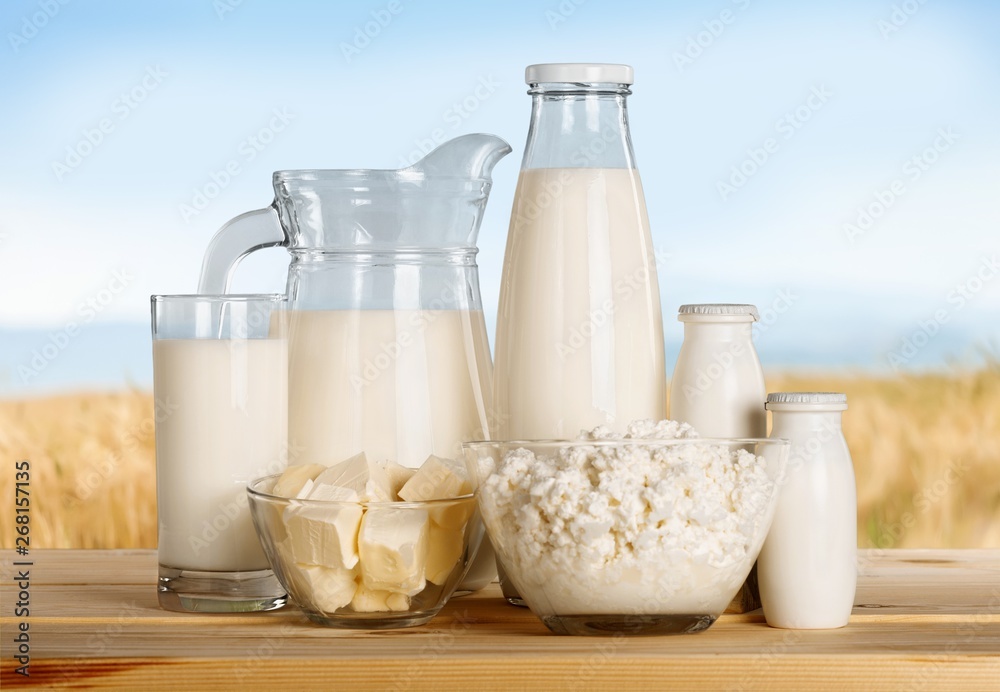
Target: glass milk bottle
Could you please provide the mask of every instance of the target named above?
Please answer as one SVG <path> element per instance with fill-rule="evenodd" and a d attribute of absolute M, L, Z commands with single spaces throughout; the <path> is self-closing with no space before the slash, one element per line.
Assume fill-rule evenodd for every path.
<path fill-rule="evenodd" d="M 857 574 L 856 486 L 851 456 L 841 429 L 842 412 L 848 408 L 845 393 L 770 393 L 766 406 L 772 413 L 772 438 L 788 438 L 792 444 L 773 522 L 758 560 L 758 579 L 765 618 L 772 627 L 800 629 L 838 628 L 847 624 L 854 602 Z"/>
<path fill-rule="evenodd" d="M 576 438 L 581 430 L 603 425 L 622 430 L 633 419 L 665 417 L 665 380 L 662 324 L 655 261 L 643 192 L 631 145 L 626 106 L 634 74 L 630 66 L 601 64 L 542 64 L 525 69 L 533 104 L 527 142 L 513 205 L 502 278 L 496 334 L 495 397 L 498 426 L 494 439 Z"/>
<path fill-rule="evenodd" d="M 761 438 L 766 437 L 765 385 L 763 373 L 752 339 L 752 324 L 760 318 L 754 305 L 743 304 L 698 304 L 679 307 L 678 320 L 684 324 L 684 338 L 670 385 L 670 419 L 688 422 L 702 437 Z"/>

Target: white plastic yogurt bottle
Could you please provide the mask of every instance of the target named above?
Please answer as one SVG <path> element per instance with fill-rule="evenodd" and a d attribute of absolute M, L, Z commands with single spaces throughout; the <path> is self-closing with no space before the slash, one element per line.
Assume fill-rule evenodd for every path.
<path fill-rule="evenodd" d="M 846 395 L 841 393 L 789 392 L 768 394 L 766 406 L 772 413 L 772 438 L 785 438 L 791 441 L 790 455 L 781 484 L 775 517 L 757 562 L 760 594 L 767 623 L 774 627 L 797 629 L 837 628 L 846 625 L 853 607 L 857 581 L 856 486 L 851 456 L 841 429 L 842 412 L 847 409 Z"/>
<path fill-rule="evenodd" d="M 753 344 L 752 325 L 759 317 L 756 307 L 748 304 L 690 304 L 679 307 L 678 320 L 684 324 L 684 338 L 670 383 L 669 414 L 670 419 L 689 423 L 702 437 L 761 438 L 766 437 L 766 412 L 764 407 L 766 388 L 762 367 Z"/>

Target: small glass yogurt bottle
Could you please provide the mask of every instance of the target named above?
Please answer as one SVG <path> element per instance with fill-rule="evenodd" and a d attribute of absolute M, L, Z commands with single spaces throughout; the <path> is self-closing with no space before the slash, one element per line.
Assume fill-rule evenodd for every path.
<path fill-rule="evenodd" d="M 701 437 L 762 438 L 766 436 L 766 412 L 764 407 L 766 388 L 762 367 L 753 343 L 752 326 L 759 318 L 756 307 L 748 304 L 690 304 L 680 306 L 677 319 L 684 324 L 684 338 L 670 383 L 669 417 L 674 420 L 688 422 Z"/>
<path fill-rule="evenodd" d="M 780 480 L 779 498 L 773 522 L 757 562 L 760 593 L 766 622 L 773 627 L 795 629 L 816 629 L 837 628 L 846 625 L 853 607 L 857 578 L 856 488 L 852 459 L 841 429 L 842 412 L 848 408 L 844 393 L 788 392 L 768 394 L 766 406 L 772 413 L 772 438 L 786 438 L 792 442 L 785 474 Z"/>

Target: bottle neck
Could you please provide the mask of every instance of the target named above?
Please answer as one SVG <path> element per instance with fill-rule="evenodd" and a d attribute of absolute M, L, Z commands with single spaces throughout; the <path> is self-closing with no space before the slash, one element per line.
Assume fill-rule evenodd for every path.
<path fill-rule="evenodd" d="M 522 169 L 547 168 L 636 168 L 628 124 L 626 98 L 631 93 L 626 84 L 591 84 L 547 83 L 533 85 L 528 93 L 532 95 L 532 112 Z"/>

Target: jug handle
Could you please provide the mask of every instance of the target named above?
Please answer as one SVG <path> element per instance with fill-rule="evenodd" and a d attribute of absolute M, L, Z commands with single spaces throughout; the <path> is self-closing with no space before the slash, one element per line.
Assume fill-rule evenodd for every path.
<path fill-rule="evenodd" d="M 228 292 L 233 272 L 241 259 L 253 251 L 264 248 L 288 245 L 288 239 L 281 225 L 277 209 L 273 205 L 266 208 L 247 212 L 232 219 L 216 232 L 209 244 L 204 257 L 199 281 L 198 294 L 223 294 Z"/>

